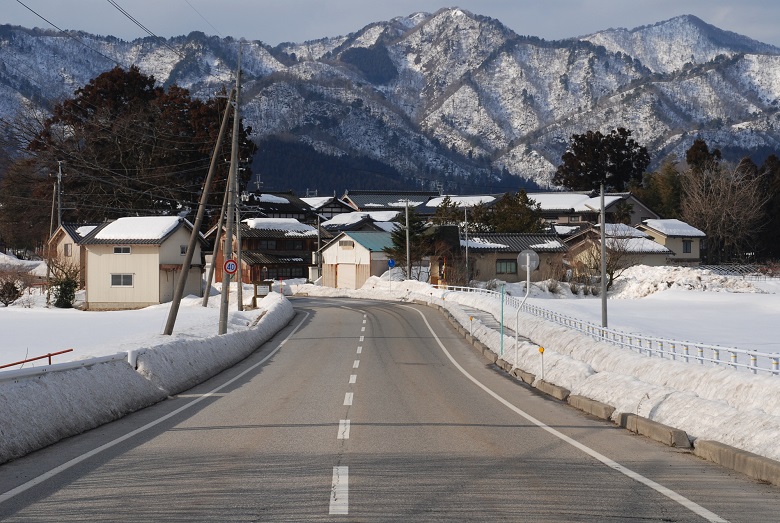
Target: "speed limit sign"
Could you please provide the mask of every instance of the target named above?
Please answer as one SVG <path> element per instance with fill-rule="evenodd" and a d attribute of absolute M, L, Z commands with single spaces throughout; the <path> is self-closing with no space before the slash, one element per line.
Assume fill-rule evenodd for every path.
<path fill-rule="evenodd" d="M 237 270 L 238 266 L 236 260 L 232 259 L 229 259 L 224 262 L 223 268 L 225 272 L 231 275 L 235 274 Z"/>

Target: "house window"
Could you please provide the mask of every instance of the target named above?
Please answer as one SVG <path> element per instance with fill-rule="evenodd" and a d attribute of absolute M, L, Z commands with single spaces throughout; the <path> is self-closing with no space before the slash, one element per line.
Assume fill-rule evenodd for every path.
<path fill-rule="evenodd" d="M 339 243 L 339 247 L 343 249 L 354 249 L 354 242 L 350 240 L 340 240 Z"/>
<path fill-rule="evenodd" d="M 580 220 L 579 216 L 568 216 L 568 223 L 579 223 L 580 221 Z"/>
<path fill-rule="evenodd" d="M 180 253 L 182 256 L 186 255 L 187 249 L 187 245 L 180 245 Z"/>
<path fill-rule="evenodd" d="M 72 243 L 65 243 L 64 246 L 64 256 L 69 257 L 73 256 L 72 255 Z"/>
<path fill-rule="evenodd" d="M 116 254 L 130 254 L 131 252 L 131 247 L 127 245 L 123 245 L 125 246 L 114 246 L 113 249 L 113 253 Z"/>
<path fill-rule="evenodd" d="M 693 241 L 691 240 L 682 240 L 683 246 L 683 253 L 689 254 L 692 253 L 692 245 Z"/>
<path fill-rule="evenodd" d="M 259 240 L 258 245 L 258 249 L 261 250 L 276 250 L 276 240 Z"/>
<path fill-rule="evenodd" d="M 517 260 L 496 260 L 496 274 L 517 274 Z"/>
<path fill-rule="evenodd" d="M 134 274 L 111 274 L 111 287 L 133 287 Z"/>
<path fill-rule="evenodd" d="M 303 250 L 304 248 L 304 244 L 303 240 L 289 240 L 288 243 L 288 250 Z"/>

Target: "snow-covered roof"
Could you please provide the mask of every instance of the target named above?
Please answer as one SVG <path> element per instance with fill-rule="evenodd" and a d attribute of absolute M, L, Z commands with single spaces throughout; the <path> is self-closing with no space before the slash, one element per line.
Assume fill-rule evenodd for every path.
<path fill-rule="evenodd" d="M 416 207 L 426 202 L 422 201 L 401 200 L 394 202 L 389 202 L 388 205 L 390 207 L 397 207 L 404 208 L 408 205 L 411 208 Z"/>
<path fill-rule="evenodd" d="M 529 193 L 527 197 L 539 204 L 542 211 L 561 211 L 572 210 L 575 212 L 590 212 L 600 210 L 600 196 L 592 197 L 588 194 L 567 192 L 554 193 Z M 605 207 L 623 199 L 623 196 L 617 195 L 605 195 Z"/>
<path fill-rule="evenodd" d="M 663 254 L 670 255 L 674 253 L 664 246 L 654 241 L 647 238 L 637 238 L 607 238 L 606 245 L 609 249 L 617 250 L 633 254 Z"/>
<path fill-rule="evenodd" d="M 309 225 L 304 224 L 293 218 L 251 218 L 243 221 L 249 228 L 259 230 L 284 231 L 290 236 L 317 236 L 317 229 Z"/>
<path fill-rule="evenodd" d="M 641 231 L 628 225 L 621 223 L 613 224 L 615 223 L 607 223 L 605 226 L 605 233 L 606 237 L 629 238 L 645 238 L 647 235 Z M 600 225 L 596 225 L 597 230 Z"/>
<path fill-rule="evenodd" d="M 172 231 L 178 226 L 183 219 L 177 216 L 151 216 L 147 217 L 126 217 L 120 218 L 108 224 L 100 229 L 94 236 L 94 240 L 162 240 Z"/>
<path fill-rule="evenodd" d="M 457 207 L 473 207 L 477 205 L 491 203 L 497 199 L 493 196 L 486 195 L 466 196 L 455 196 L 451 195 L 449 196 L 451 203 Z M 427 207 L 432 207 L 434 208 L 439 207 L 447 196 L 443 196 L 430 199 L 426 204 Z"/>
<path fill-rule="evenodd" d="M 464 248 L 467 244 L 469 248 L 482 249 L 509 249 L 509 246 L 505 244 L 495 243 L 485 239 L 478 237 L 469 237 L 468 242 L 464 239 L 460 239 L 460 243 Z"/>
<path fill-rule="evenodd" d="M 333 199 L 333 197 L 304 197 L 300 199 L 315 209 L 318 209 L 325 205 Z"/>
<path fill-rule="evenodd" d="M 95 225 L 85 225 L 77 228 L 76 229 L 76 233 L 83 237 L 93 231 L 96 227 Z"/>
<path fill-rule="evenodd" d="M 265 203 L 270 203 L 285 204 L 289 203 L 289 199 L 269 194 L 263 193 L 258 195 L 254 195 L 254 202 Z"/>
<path fill-rule="evenodd" d="M 367 217 L 378 222 L 389 222 L 399 215 L 399 211 L 381 211 L 361 212 L 357 212 L 346 213 L 342 213 L 334 216 L 332 219 L 322 223 L 323 228 L 324 227 L 356 224 Z"/>
<path fill-rule="evenodd" d="M 668 237 L 670 236 L 693 237 L 703 237 L 707 235 L 700 230 L 682 221 L 675 219 L 649 219 L 642 222 L 648 227 Z"/>

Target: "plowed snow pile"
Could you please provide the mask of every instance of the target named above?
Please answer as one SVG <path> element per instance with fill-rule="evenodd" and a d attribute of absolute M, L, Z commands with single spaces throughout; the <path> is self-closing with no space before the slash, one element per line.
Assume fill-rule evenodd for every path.
<path fill-rule="evenodd" d="M 735 293 L 760 293 L 764 292 L 749 281 L 739 278 L 718 275 L 706 270 L 683 267 L 660 267 L 636 266 L 626 270 L 614 283 L 614 292 L 609 293 L 611 299 L 633 299 L 642 298 L 657 292 L 671 289 Z"/>

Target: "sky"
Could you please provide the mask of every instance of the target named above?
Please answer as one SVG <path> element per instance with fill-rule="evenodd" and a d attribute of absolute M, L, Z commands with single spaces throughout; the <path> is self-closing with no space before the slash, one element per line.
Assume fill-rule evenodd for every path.
<path fill-rule="evenodd" d="M 183 35 L 195 30 L 214 35 L 258 40 L 274 46 L 282 42 L 297 42 L 352 33 L 373 22 L 384 21 L 422 11 L 432 13 L 443 7 L 460 7 L 477 14 L 495 18 L 517 33 L 552 40 L 585 35 L 609 28 L 634 28 L 666 20 L 680 15 L 691 14 L 721 29 L 735 32 L 762 42 L 780 46 L 780 32 L 776 29 L 780 16 L 780 2 L 774 0 L 553 0 L 546 2 L 535 0 L 462 0 L 455 5 L 426 0 L 366 1 L 362 0 L 233 0 L 222 2 L 197 0 L 4 0 L 0 23 L 32 27 L 52 28 L 49 24 L 28 10 L 25 5 L 61 29 L 76 29 L 99 35 L 111 35 L 128 40 L 149 35 L 113 5 L 118 5 L 153 34 L 164 37 Z"/>
<path fill-rule="evenodd" d="M 690 437 L 717 441 L 780 461 L 780 402 L 765 400 L 780 395 L 780 377 L 734 370 L 725 365 L 716 367 L 646 356 L 605 343 L 528 314 L 516 315 L 511 306 L 504 309 L 506 328 L 519 319 L 518 331 L 537 343 L 520 342 L 515 350 L 513 333 L 505 334 L 503 347 L 494 318 L 503 310 L 497 297 L 440 290 L 421 282 L 395 281 L 387 273 L 381 278 L 373 277 L 359 290 L 332 289 L 294 281 L 285 292 L 305 292 L 308 296 L 339 297 L 407 302 L 411 300 L 430 301 L 446 308 L 457 321 L 497 354 L 504 346 L 503 359 L 539 377 L 544 364 L 544 380 L 616 408 L 616 415 L 628 411 L 685 431 Z M 236 312 L 231 305 L 228 344 L 216 335 L 219 312 L 218 296 L 212 296 L 208 308 L 202 308 L 198 298 L 188 296 L 181 305 L 173 336 L 161 336 L 170 305 L 164 304 L 133 311 L 91 312 L 46 308 L 41 294 L 29 294 L 9 307 L 0 307 L 0 324 L 4 326 L 0 362 L 9 362 L 69 346 L 75 351 L 55 358 L 55 364 L 130 351 L 145 363 L 143 375 L 167 394 L 175 394 L 192 385 L 191 375 L 202 375 L 223 365 L 225 350 L 247 351 L 259 345 L 257 335 L 265 339 L 289 321 L 295 301 L 282 300 L 277 291 L 258 304 L 267 314 L 252 328 L 261 311 Z M 630 270 L 609 301 L 610 327 L 629 332 L 678 337 L 730 346 L 746 343 L 761 352 L 778 353 L 776 320 L 780 305 L 780 280 L 752 282 L 685 268 L 637 267 Z M 46 428 L 46 433 L 58 433 L 58 424 L 83 423 L 86 430 L 94 413 L 74 421 L 73 411 L 95 409 L 94 396 L 133 404 L 132 394 L 145 390 L 132 366 L 116 363 L 93 367 L 88 387 L 80 380 L 78 371 L 46 372 L 39 396 L 32 393 L 27 380 L 14 373 L 30 371 L 0 370 L 0 428 L 5 434 L 0 446 L 15 444 L 17 437 Z M 564 286 L 553 294 L 535 286 L 528 303 L 599 324 L 600 299 L 573 297 Z M 506 290 L 519 297 L 525 295 L 521 285 L 511 284 Z M 107 402 L 105 408 L 125 411 L 126 406 Z M 251 301 L 251 286 L 245 286 L 244 300 Z M 13 409 L 25 404 L 31 410 L 21 414 Z M 20 263 L 0 254 L 2 264 Z M 538 340 L 544 340 L 545 353 L 540 357 Z M 58 387 L 68 387 L 65 394 L 51 393 Z M 41 363 L 24 367 L 38 373 Z M 6 419 L 15 419 L 13 426 L 2 426 Z M 726 322 L 725 329 L 712 328 Z M 299 355 L 305 365 L 305 350 Z"/>

